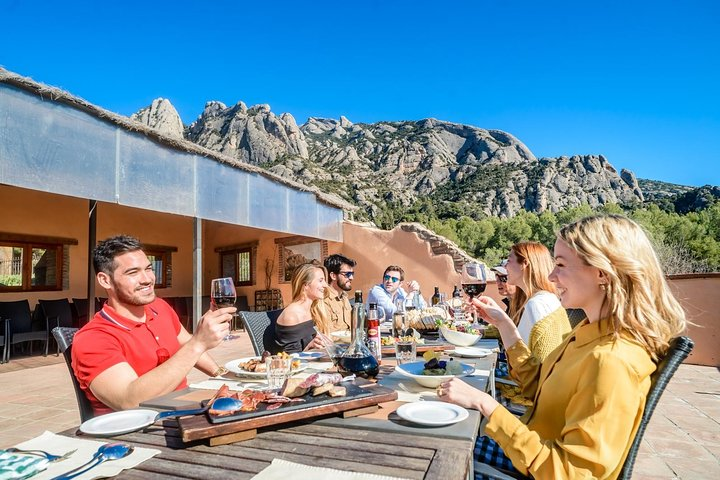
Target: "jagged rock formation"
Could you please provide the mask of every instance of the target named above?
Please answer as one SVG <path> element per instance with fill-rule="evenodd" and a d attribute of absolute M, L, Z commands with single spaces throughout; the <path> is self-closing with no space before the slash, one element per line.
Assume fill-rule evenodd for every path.
<path fill-rule="evenodd" d="M 219 102 L 209 102 L 200 116 L 186 131 L 186 138 L 203 146 L 268 169 L 281 176 L 314 186 L 359 206 L 363 217 L 385 225 L 394 224 L 394 214 L 425 201 L 445 211 L 445 215 L 496 216 L 512 216 L 522 209 L 536 212 L 553 211 L 587 202 L 594 207 L 608 202 L 629 204 L 643 201 L 643 193 L 633 173 L 625 169 L 620 173 L 601 155 L 593 155 L 537 159 L 523 143 L 508 133 L 431 119 L 356 125 L 346 118 L 332 119 L 311 118 L 299 128 L 291 114 L 274 115 L 267 104 L 249 108 L 241 102 L 230 108 Z M 138 119 L 154 118 L 148 114 Z"/>
<path fill-rule="evenodd" d="M 277 117 L 270 109 L 270 105 L 258 105 L 248 108 L 242 101 L 230 108 L 219 102 L 208 102 L 203 113 L 188 129 L 187 138 L 201 145 L 234 157 L 251 164 L 267 164 L 291 157 L 308 158 L 307 144 L 292 115 L 285 113 Z"/>
<path fill-rule="evenodd" d="M 163 134 L 173 138 L 184 139 L 184 126 L 178 113 L 170 101 L 162 98 L 159 98 L 154 100 L 150 106 L 142 109 L 131 116 L 132 119 L 156 129 Z"/>

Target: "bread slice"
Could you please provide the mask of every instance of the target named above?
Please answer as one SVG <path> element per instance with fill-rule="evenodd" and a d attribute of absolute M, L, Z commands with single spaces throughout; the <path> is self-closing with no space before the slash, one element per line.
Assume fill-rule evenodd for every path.
<path fill-rule="evenodd" d="M 299 378 L 288 378 L 283 385 L 281 391 L 281 395 L 289 398 L 293 398 L 300 397 L 306 394 L 311 389 L 299 387 L 304 380 Z"/>

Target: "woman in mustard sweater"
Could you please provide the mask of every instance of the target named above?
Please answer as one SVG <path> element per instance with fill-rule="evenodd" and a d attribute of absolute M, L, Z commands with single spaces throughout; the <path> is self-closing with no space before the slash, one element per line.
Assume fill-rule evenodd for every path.
<path fill-rule="evenodd" d="M 477 461 L 517 471 L 537 479 L 593 478 L 610 479 L 617 477 L 639 426 L 656 361 L 665 354 L 670 340 L 685 331 L 685 314 L 669 290 L 655 253 L 645 233 L 637 224 L 622 216 L 611 215 L 585 218 L 559 231 L 554 249 L 555 267 L 550 276 L 558 290 L 562 304 L 565 308 L 582 308 L 587 316 L 541 364 L 532 356 L 513 322 L 493 300 L 487 297 L 475 298 L 472 304 L 483 318 L 497 326 L 505 343 L 510 363 L 525 392 L 534 392 L 534 404 L 520 421 L 488 395 L 456 378 L 438 387 L 443 400 L 479 410 L 488 420 L 484 436 L 478 439 L 475 452 Z"/>

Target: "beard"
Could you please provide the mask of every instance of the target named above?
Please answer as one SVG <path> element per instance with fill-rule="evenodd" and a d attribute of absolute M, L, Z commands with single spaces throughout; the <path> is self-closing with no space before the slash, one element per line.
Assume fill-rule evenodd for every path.
<path fill-rule="evenodd" d="M 138 306 L 143 306 L 153 302 L 155 300 L 156 296 L 154 289 L 150 290 L 151 293 L 143 294 L 136 290 L 131 294 L 129 294 L 122 290 L 116 289 L 115 292 L 120 303 L 129 305 Z"/>

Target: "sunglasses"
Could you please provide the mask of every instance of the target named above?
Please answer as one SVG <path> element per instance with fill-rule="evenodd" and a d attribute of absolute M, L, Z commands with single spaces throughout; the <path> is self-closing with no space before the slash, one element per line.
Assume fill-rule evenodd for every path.
<path fill-rule="evenodd" d="M 349 279 L 353 278 L 354 274 L 354 271 L 350 271 L 342 272 L 343 271 L 339 272 L 338 271 L 339 275 L 343 275 L 345 277 Z"/>
<path fill-rule="evenodd" d="M 496 276 L 497 282 L 506 283 L 507 283 L 507 276 L 503 275 L 497 275 L 496 273 Z"/>
<path fill-rule="evenodd" d="M 400 281 L 400 278 L 388 275 L 386 275 L 383 277 L 384 281 L 391 281 L 394 283 Z"/>

